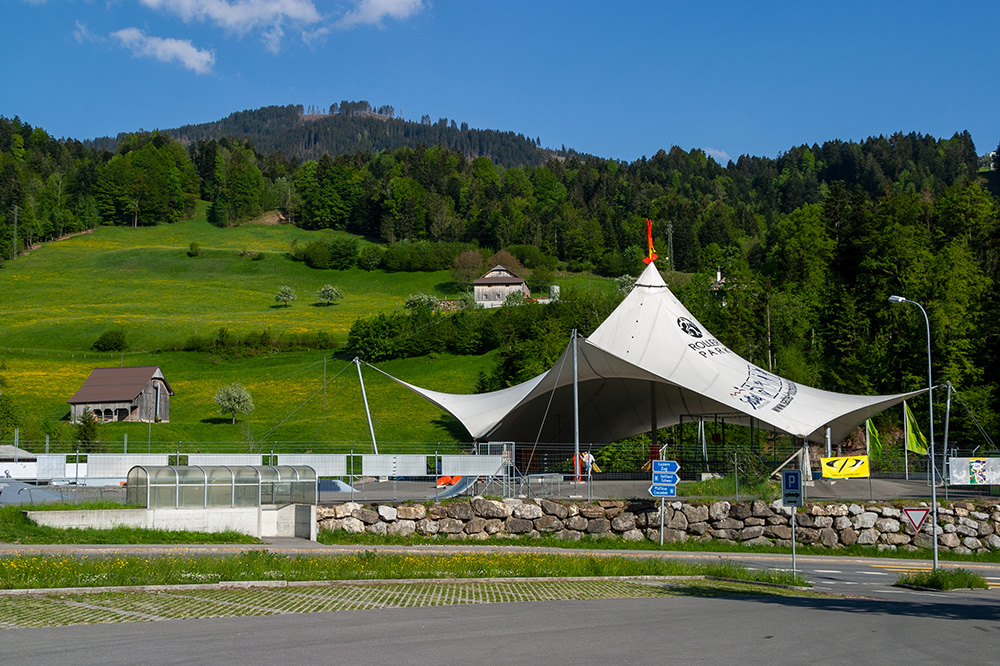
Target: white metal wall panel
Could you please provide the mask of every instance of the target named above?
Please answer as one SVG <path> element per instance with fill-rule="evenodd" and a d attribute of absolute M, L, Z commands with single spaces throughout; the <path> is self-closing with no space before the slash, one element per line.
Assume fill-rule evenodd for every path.
<path fill-rule="evenodd" d="M 210 466 L 214 465 L 233 466 L 262 466 L 262 456 L 259 454 L 187 454 L 188 465 L 193 466 Z"/>
<path fill-rule="evenodd" d="M 347 466 L 347 456 L 343 454 L 278 454 L 277 459 L 277 465 L 306 465 L 312 467 L 316 472 L 317 476 L 344 476 L 348 475 Z"/>
<path fill-rule="evenodd" d="M 362 474 L 368 476 L 400 477 L 405 476 L 427 476 L 427 455 L 362 455 Z"/>
<path fill-rule="evenodd" d="M 503 462 L 503 456 L 497 455 L 441 455 L 441 462 L 442 474 L 447 476 L 464 475 L 494 476 L 500 473 Z"/>
<path fill-rule="evenodd" d="M 1000 485 L 1000 458 L 995 457 L 967 458 L 949 457 L 950 483 L 954 485 Z"/>
<path fill-rule="evenodd" d="M 106 478 L 125 477 L 131 468 L 138 465 L 155 466 L 164 466 L 168 464 L 168 454 L 87 454 L 88 466 L 88 476 L 96 478 Z"/>
<path fill-rule="evenodd" d="M 66 458 L 66 454 L 36 454 L 36 459 L 37 465 L 36 470 L 37 478 L 43 479 L 62 478 L 65 474 Z"/>

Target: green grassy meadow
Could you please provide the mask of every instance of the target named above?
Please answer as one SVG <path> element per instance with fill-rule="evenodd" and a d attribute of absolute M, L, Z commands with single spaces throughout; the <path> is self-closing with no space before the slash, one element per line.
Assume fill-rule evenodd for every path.
<path fill-rule="evenodd" d="M 116 423 L 102 425 L 100 437 L 110 451 L 120 450 L 127 433 L 130 451 L 217 450 L 254 451 L 324 451 L 371 446 L 356 369 L 337 350 L 284 352 L 243 359 L 228 359 L 207 353 L 174 351 L 191 335 L 211 336 L 222 326 L 239 335 L 268 329 L 275 333 L 326 333 L 342 345 L 355 318 L 398 308 L 411 293 L 429 293 L 445 299 L 457 295 L 449 272 L 401 273 L 315 270 L 287 258 L 291 242 L 305 243 L 340 232 L 303 230 L 287 225 L 248 224 L 223 230 L 207 224 L 203 207 L 194 219 L 150 228 L 105 227 L 40 247 L 0 268 L 0 357 L 5 362 L 6 391 L 24 415 L 20 442 L 36 451 L 49 433 L 52 449 L 71 448 L 67 401 L 95 367 L 160 365 L 174 392 L 168 424 Z M 462 441 L 469 437 L 455 420 L 385 377 L 366 368 L 364 379 L 378 441 L 404 448 Z M 439 391 L 472 392 L 477 372 L 490 366 L 490 357 L 463 357 L 444 355 L 388 362 L 379 366 L 392 375 Z M 219 415 L 213 397 L 217 387 L 236 381 L 243 383 L 253 395 L 257 410 L 233 423 Z M 115 326 L 125 329 L 130 350 L 124 354 L 92 352 L 90 348 L 101 333 Z M 575 276 L 559 281 L 563 288 L 607 289 L 609 282 L 600 278 Z M 341 289 L 345 297 L 331 307 L 316 304 L 315 291 L 328 282 Z M 288 307 L 277 305 L 273 296 L 282 285 L 292 286 L 299 299 Z M 204 254 L 190 258 L 187 251 L 192 241 L 199 243 Z M 248 252 L 260 253 L 262 260 L 250 260 Z M 327 381 L 324 409 L 324 356 Z"/>

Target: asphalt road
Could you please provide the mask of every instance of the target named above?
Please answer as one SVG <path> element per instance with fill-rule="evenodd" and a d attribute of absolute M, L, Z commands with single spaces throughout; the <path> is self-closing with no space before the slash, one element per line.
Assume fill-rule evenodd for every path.
<path fill-rule="evenodd" d="M 500 604 L 330 613 L 13 630 L 0 632 L 0 662 L 13 665 L 134 666 L 138 664 L 286 665 L 543 664 L 572 664 L 576 666 L 606 666 L 610 664 L 722 664 L 796 666 L 804 663 L 929 664 L 992 664 L 1000 648 L 1000 605 L 988 595 L 967 594 L 953 597 L 928 597 L 899 600 L 784 598 L 725 598 L 669 597 L 646 599 Z"/>
<path fill-rule="evenodd" d="M 198 664 L 228 665 L 281 664 L 571 664 L 581 666 L 614 664 L 787 664 L 818 663 L 993 664 L 1000 649 L 1000 589 L 940 593 L 892 588 L 899 570 L 929 567 L 931 563 L 908 560 L 798 556 L 796 566 L 819 590 L 847 596 L 841 598 L 699 597 L 519 603 L 285 615 L 5 630 L 0 633 L 0 665 L 71 664 L 75 665 Z M 627 556 L 661 556 L 691 559 L 731 558 L 756 568 L 791 568 L 789 555 L 666 553 L 608 551 Z M 325 546 L 292 539 L 265 544 L 270 550 L 285 553 L 356 550 L 354 546 Z M 153 551 L 153 547 L 58 547 L 61 552 Z M 962 563 L 1000 587 L 1000 566 Z M 419 551 L 473 549 L 467 545 L 407 547 Z M 56 548 L 4 546 L 3 551 L 50 551 Z M 204 547 L 218 553 L 226 548 Z"/>

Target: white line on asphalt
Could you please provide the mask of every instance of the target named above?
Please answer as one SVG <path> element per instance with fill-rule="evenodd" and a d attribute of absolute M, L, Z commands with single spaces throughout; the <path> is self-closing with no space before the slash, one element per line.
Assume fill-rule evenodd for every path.
<path fill-rule="evenodd" d="M 813 570 L 817 573 L 836 574 L 841 574 L 844 572 L 837 570 Z"/>
<path fill-rule="evenodd" d="M 883 572 L 862 571 L 858 573 L 865 575 L 886 576 L 890 574 Z"/>

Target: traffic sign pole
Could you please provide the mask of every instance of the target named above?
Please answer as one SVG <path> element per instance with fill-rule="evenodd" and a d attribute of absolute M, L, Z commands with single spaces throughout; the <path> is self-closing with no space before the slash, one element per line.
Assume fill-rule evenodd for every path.
<path fill-rule="evenodd" d="M 793 576 L 797 575 L 796 556 L 796 536 L 797 508 L 804 505 L 803 499 L 802 470 L 782 470 L 782 502 L 783 506 L 792 506 L 791 520 L 792 548 L 792 558 Z"/>
<path fill-rule="evenodd" d="M 660 518 L 660 545 L 662 546 L 664 542 L 664 524 L 665 502 L 665 498 L 661 497 Z"/>
<path fill-rule="evenodd" d="M 654 497 L 660 497 L 661 501 L 660 512 L 660 545 L 662 546 L 664 542 L 665 502 L 665 497 L 676 497 L 676 485 L 679 480 L 677 473 L 680 466 L 675 460 L 652 460 L 652 483 L 648 492 Z"/>
<path fill-rule="evenodd" d="M 791 520 L 792 524 L 792 528 L 791 532 L 792 536 L 792 558 L 793 578 L 797 575 L 796 566 L 796 538 L 795 533 L 797 513 L 797 507 L 793 506 Z"/>

